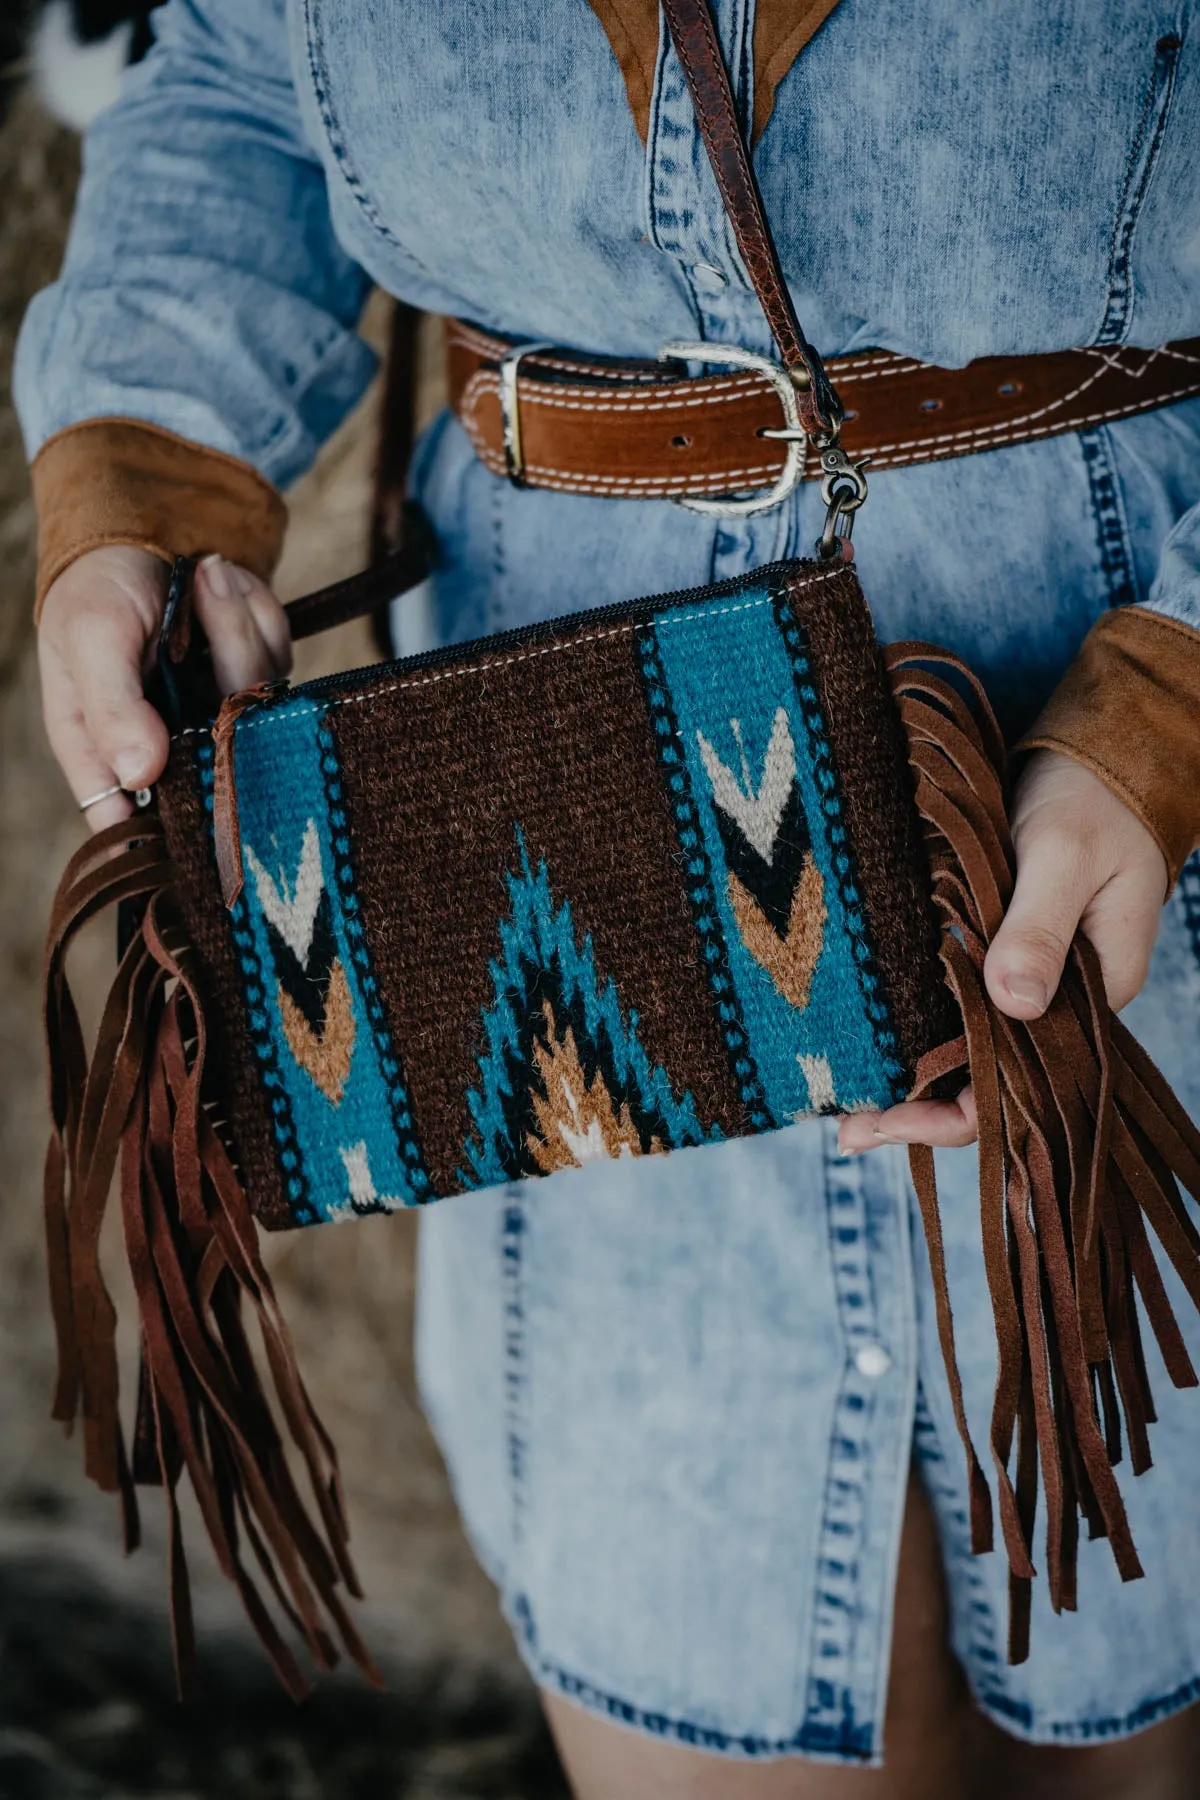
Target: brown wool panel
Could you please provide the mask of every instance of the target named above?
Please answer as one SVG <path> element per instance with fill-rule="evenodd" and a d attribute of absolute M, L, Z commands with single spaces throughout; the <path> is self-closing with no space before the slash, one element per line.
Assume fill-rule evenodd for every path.
<path fill-rule="evenodd" d="M 852 566 L 826 584 L 814 584 L 800 571 L 790 587 L 793 611 L 805 634 L 821 698 L 870 938 L 888 999 L 902 1061 L 911 1074 L 923 1052 L 955 1036 L 960 1028 L 950 994 L 941 979 L 937 960 L 938 932 L 930 901 L 931 876 L 921 837 L 904 732 L 883 680 L 881 652 Z"/>
<path fill-rule="evenodd" d="M 677 1095 L 690 1090 L 701 1122 L 733 1135 L 743 1130 L 743 1111 L 714 1014 L 686 898 L 677 843 L 657 764 L 630 628 L 591 639 L 585 656 L 531 650 L 504 658 L 471 685 L 476 704 L 465 708 L 462 683 L 436 679 L 362 705 L 333 706 L 327 715 L 341 764 L 364 926 L 413 1100 L 418 1132 L 435 1192 L 453 1193 L 471 1123 L 466 1093 L 478 1084 L 483 1014 L 495 999 L 488 963 L 500 954 L 500 925 L 511 913 L 506 874 L 519 868 L 518 825 L 534 867 L 544 858 L 556 903 L 569 902 L 578 938 L 591 933 L 599 978 L 614 980 L 625 1016 L 636 1010 L 639 1034 L 650 1060 L 662 1064 Z"/>
<path fill-rule="evenodd" d="M 204 992 L 212 998 L 206 1017 L 210 1041 L 209 1066 L 216 1074 L 226 1106 L 225 1131 L 260 1223 L 271 1229 L 285 1229 L 295 1223 L 283 1193 L 273 1130 L 255 1059 L 239 967 L 217 873 L 210 827 L 194 753 L 194 737 L 172 743 L 168 767 L 157 787 L 159 810 L 171 857 L 179 876 L 172 890 L 183 914 L 188 937 L 202 965 Z"/>

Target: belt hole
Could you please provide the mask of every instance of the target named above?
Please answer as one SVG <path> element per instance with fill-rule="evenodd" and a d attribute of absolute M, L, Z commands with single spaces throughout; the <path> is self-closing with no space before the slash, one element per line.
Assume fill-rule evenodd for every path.
<path fill-rule="evenodd" d="M 922 410 L 929 413 L 935 412 L 941 409 L 943 402 L 939 399 L 932 398 L 921 401 L 920 405 Z"/>
<path fill-rule="evenodd" d="M 679 449 L 690 447 L 693 441 L 690 436 L 680 434 L 673 436 L 670 440 L 672 447 Z"/>
<path fill-rule="evenodd" d="M 997 391 L 1002 396 L 1011 396 L 1021 392 L 1023 385 L 1019 380 L 1008 380 L 1000 384 Z"/>
<path fill-rule="evenodd" d="M 858 416 L 857 411 L 852 409 L 845 409 L 843 416 L 845 421 L 848 422 L 855 420 Z"/>

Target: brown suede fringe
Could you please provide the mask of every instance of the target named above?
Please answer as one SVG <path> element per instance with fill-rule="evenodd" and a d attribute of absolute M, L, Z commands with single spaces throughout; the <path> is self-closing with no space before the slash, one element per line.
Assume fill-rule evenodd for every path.
<path fill-rule="evenodd" d="M 913 1097 L 921 1098 L 954 1070 L 970 1072 L 978 1115 L 982 1244 L 1000 1355 L 989 1441 L 1010 1575 L 1010 1662 L 1028 1656 L 1035 1514 L 1039 1474 L 1046 1507 L 1045 1563 L 1053 1609 L 1074 1610 L 1080 1520 L 1091 1537 L 1107 1537 L 1122 1580 L 1142 1574 L 1113 1469 L 1123 1458 L 1122 1416 L 1134 1475 L 1151 1466 L 1147 1427 L 1156 1419 L 1142 1347 L 1138 1297 L 1174 1385 L 1192 1387 L 1198 1380 L 1163 1286 L 1147 1226 L 1200 1310 L 1200 1240 L 1176 1182 L 1200 1201 L 1200 1135 L 1156 1067 L 1109 1008 L 1098 960 L 1086 937 L 1077 934 L 1058 993 L 1041 1019 L 1016 1022 L 994 1008 L 982 979 L 984 957 L 1011 897 L 1016 865 L 1006 816 L 1003 742 L 981 687 L 957 659 L 927 644 L 901 643 L 884 652 L 892 687 L 909 740 L 918 809 L 925 824 L 946 979 L 961 1012 L 964 1035 L 923 1059 Z M 939 1334 L 968 1467 L 972 1545 L 977 1553 L 992 1547 L 992 1513 L 988 1486 L 968 1430 L 958 1372 L 931 1150 L 910 1150 L 935 1285 Z"/>
<path fill-rule="evenodd" d="M 162 1485 L 168 1505 L 176 1665 L 181 1694 L 188 1693 L 194 1674 L 193 1631 L 176 1489 L 186 1469 L 216 1554 L 290 1694 L 303 1698 L 310 1685 L 242 1555 L 243 1537 L 269 1593 L 322 1669 L 338 1662 L 334 1636 L 372 1682 L 380 1678 L 340 1598 L 340 1587 L 357 1596 L 335 1450 L 311 1405 L 257 1240 L 250 1200 L 225 1147 L 204 1086 L 207 1028 L 192 957 L 171 892 L 175 876 L 157 817 L 143 815 L 111 827 L 90 840 L 69 863 L 56 898 L 48 946 L 44 993 L 53 1127 L 47 1155 L 44 1193 L 52 1304 L 59 1351 L 59 1376 L 53 1412 L 69 1429 L 82 1417 L 86 1473 L 104 1490 L 121 1494 L 127 1549 L 140 1539 L 135 1483 Z M 132 1461 L 119 1418 L 115 1312 L 99 1263 L 99 1237 L 119 1152 L 120 1204 L 140 1315 L 141 1378 Z M 90 1067 L 65 971 L 65 957 L 80 927 L 114 904 L 133 927 L 101 1019 Z M 243 1315 L 250 1307 L 285 1432 L 267 1398 Z M 284 1433 L 303 1464 L 320 1517 L 315 1524 L 288 1466 Z"/>

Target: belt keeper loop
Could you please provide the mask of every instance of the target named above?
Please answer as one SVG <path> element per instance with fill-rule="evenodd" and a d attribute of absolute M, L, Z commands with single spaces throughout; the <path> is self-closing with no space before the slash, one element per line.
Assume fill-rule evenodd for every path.
<path fill-rule="evenodd" d="M 553 348 L 549 341 L 536 341 L 517 346 L 503 357 L 498 366 L 499 394 L 507 477 L 516 486 L 524 485 L 523 477 L 525 465 L 521 433 L 518 388 L 519 365 L 525 356 Z"/>

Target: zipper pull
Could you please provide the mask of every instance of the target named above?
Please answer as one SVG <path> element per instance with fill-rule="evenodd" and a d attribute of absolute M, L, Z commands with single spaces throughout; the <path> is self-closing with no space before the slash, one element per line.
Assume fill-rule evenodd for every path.
<path fill-rule="evenodd" d="M 234 769 L 234 745 L 235 727 L 240 717 L 251 708 L 269 703 L 289 690 L 289 682 L 275 679 L 235 693 L 224 699 L 212 729 L 214 756 L 213 819 L 215 852 L 224 905 L 231 910 L 241 895 L 244 882 Z"/>

